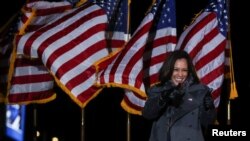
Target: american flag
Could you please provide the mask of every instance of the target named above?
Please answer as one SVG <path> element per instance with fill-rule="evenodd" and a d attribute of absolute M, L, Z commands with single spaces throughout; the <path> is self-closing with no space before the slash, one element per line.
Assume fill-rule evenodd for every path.
<path fill-rule="evenodd" d="M 7 97 L 8 103 L 17 103 L 22 104 L 37 103 L 42 103 L 47 102 L 53 100 L 56 96 L 54 89 L 54 79 L 48 70 L 41 61 L 40 59 L 36 58 L 32 58 L 32 59 L 25 57 L 21 54 L 16 55 L 16 52 L 13 52 L 12 56 L 9 70 L 8 95 Z M 67 2 L 63 2 L 53 3 L 42 1 L 35 1 L 27 3 L 23 6 L 22 10 L 22 14 L 20 20 L 18 24 L 18 28 L 15 32 L 19 34 L 34 31 L 39 29 L 49 21 L 60 15 L 61 13 L 66 11 L 72 6 Z M 12 46 L 12 41 L 10 43 Z"/>
<path fill-rule="evenodd" d="M 129 22 L 128 15 L 128 7 L 129 5 L 128 0 L 89 0 L 92 1 L 101 7 L 106 11 L 108 18 L 108 26 L 106 31 L 107 45 L 111 50 L 111 51 L 115 51 L 120 48 L 124 46 L 125 43 L 128 39 L 128 20 Z"/>
<path fill-rule="evenodd" d="M 145 88 L 149 87 L 158 81 L 158 72 L 162 64 L 165 60 L 168 53 L 174 50 L 176 43 L 176 34 L 175 11 L 175 5 L 174 1 L 170 0 L 164 0 L 162 1 L 158 1 L 152 6 L 151 10 L 143 20 L 140 25 L 135 32 L 132 37 L 122 50 L 113 56 L 99 64 L 101 66 L 106 63 L 107 64 L 112 63 L 108 67 L 103 70 L 99 71 L 98 85 L 115 86 L 127 89 L 124 98 L 121 104 L 124 109 L 130 113 L 135 114 L 141 114 L 141 110 L 143 107 L 146 99 Z"/>
<path fill-rule="evenodd" d="M 227 5 L 225 0 L 210 0 L 210 4 L 208 6 L 195 20 L 181 35 L 177 45 L 176 49 L 182 49 L 188 52 L 192 59 L 194 64 L 201 82 L 207 85 L 213 89 L 212 94 L 214 101 L 215 106 L 218 107 L 220 100 L 221 87 L 224 79 L 225 54 L 226 42 L 228 28 L 228 24 Z"/>
<path fill-rule="evenodd" d="M 105 32 L 107 25 L 107 17 L 104 10 L 100 7 L 94 4 L 88 3 L 67 11 L 37 30 L 25 34 L 16 38 L 17 46 L 17 52 L 34 58 L 39 58 L 54 77 L 59 86 L 71 97 L 73 101 L 77 103 L 80 107 L 84 107 L 90 100 L 96 96 L 99 89 L 93 85 L 96 79 L 96 69 L 93 64 L 100 59 L 108 55 L 108 50 L 106 49 Z"/>

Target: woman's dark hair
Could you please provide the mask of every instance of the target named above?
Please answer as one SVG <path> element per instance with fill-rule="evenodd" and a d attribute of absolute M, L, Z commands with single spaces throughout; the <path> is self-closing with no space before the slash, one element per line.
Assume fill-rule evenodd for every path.
<path fill-rule="evenodd" d="M 177 50 L 175 51 L 174 51 L 169 55 L 161 68 L 159 72 L 159 79 L 161 84 L 163 84 L 167 81 L 170 80 L 174 69 L 174 67 L 176 60 L 181 59 L 183 58 L 187 60 L 188 66 L 188 77 L 192 77 L 194 83 L 198 83 L 199 81 L 199 79 L 197 75 L 196 71 L 192 62 L 192 60 L 187 52 L 181 50 Z"/>

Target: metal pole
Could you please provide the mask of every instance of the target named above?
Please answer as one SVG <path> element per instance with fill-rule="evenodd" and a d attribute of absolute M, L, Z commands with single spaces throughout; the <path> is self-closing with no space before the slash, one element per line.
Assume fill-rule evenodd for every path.
<path fill-rule="evenodd" d="M 127 7 L 128 5 L 128 9 L 127 13 L 128 11 L 127 18 L 127 32 L 126 41 L 127 43 L 130 39 L 131 27 L 130 21 L 131 23 L 130 18 L 130 13 L 131 15 L 130 11 L 131 13 L 130 8 L 131 0 L 128 0 Z M 129 113 L 127 113 L 127 141 L 130 141 L 131 139 L 131 130 L 130 132 L 131 124 L 131 120 L 130 122 L 131 118 L 131 117 Z"/>
<path fill-rule="evenodd" d="M 33 130 L 34 128 L 33 133 L 33 141 L 37 141 L 37 111 L 36 104 L 34 104 L 33 107 Z"/>
<path fill-rule="evenodd" d="M 231 125 L 231 105 L 230 100 L 228 100 L 227 109 L 227 125 Z"/>
<path fill-rule="evenodd" d="M 130 121 L 131 117 L 130 119 L 130 115 L 131 114 L 127 113 L 127 141 L 130 141 L 131 137 L 130 131 L 130 127 L 131 123 L 130 125 L 131 122 Z"/>
<path fill-rule="evenodd" d="M 82 109 L 81 114 L 81 141 L 85 141 L 85 121 L 84 114 L 84 112 L 85 114 L 84 109 Z"/>

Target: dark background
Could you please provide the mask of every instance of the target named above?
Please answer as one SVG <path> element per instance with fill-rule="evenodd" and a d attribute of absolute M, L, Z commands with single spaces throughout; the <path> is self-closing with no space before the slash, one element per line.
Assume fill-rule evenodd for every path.
<path fill-rule="evenodd" d="M 63 92 L 60 88 L 56 87 L 57 97 L 55 100 L 44 104 L 33 104 L 27 105 L 26 120 L 25 141 L 50 141 L 53 136 L 57 136 L 60 141 L 80 141 L 83 133 L 85 137 L 85 141 L 97 141 L 101 140 L 116 141 L 127 141 L 127 118 L 128 114 L 121 108 L 120 103 L 123 96 L 123 90 L 118 88 L 113 88 L 105 89 L 84 108 L 84 126 L 85 132 L 81 131 L 82 109 L 71 100 L 68 95 Z M 230 0 L 230 13 L 231 35 L 233 52 L 235 77 L 239 98 L 231 101 L 231 124 L 227 125 L 227 101 L 228 97 L 227 88 L 224 87 L 219 108 L 218 109 L 218 117 L 219 125 L 215 125 L 210 128 L 218 128 L 222 130 L 229 130 L 244 131 L 248 130 L 248 114 L 247 105 L 250 86 L 249 75 L 250 70 L 249 66 L 250 64 L 248 52 L 249 45 L 247 41 L 249 24 L 245 21 L 250 19 L 247 13 L 247 4 L 242 2 L 242 1 Z M 196 13 L 197 13 L 207 5 L 208 0 L 176 0 L 177 20 L 177 33 L 178 37 L 182 33 L 184 26 L 189 24 Z M 142 117 L 137 115 L 130 115 L 131 120 L 130 137 L 131 141 L 147 141 L 150 133 L 151 121 L 146 120 Z M 151 4 L 151 0 L 131 0 L 131 28 L 132 32 L 136 29 L 142 19 L 147 8 Z M 24 0 L 9 0 L 1 3 L 0 24 L 2 25 L 15 13 L 20 10 Z M 11 140 L 3 137 L 4 127 L 4 115 L 4 105 L 1 103 L 0 114 L 0 140 Z M 41 135 L 39 138 L 34 139 L 34 133 L 35 129 L 39 131 Z M 208 130 L 207 140 L 215 140 L 219 138 L 212 137 Z M 34 116 L 34 111 L 36 111 L 36 119 Z M 227 137 L 219 137 L 222 139 L 227 139 Z M 242 141 L 247 139 L 243 138 L 238 140 Z"/>

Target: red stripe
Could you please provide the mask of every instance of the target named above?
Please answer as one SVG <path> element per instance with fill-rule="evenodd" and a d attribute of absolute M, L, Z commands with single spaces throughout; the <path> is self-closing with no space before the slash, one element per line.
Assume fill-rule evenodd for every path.
<path fill-rule="evenodd" d="M 43 64 L 40 59 L 32 59 L 32 60 L 28 58 L 16 58 L 15 65 L 15 67 L 20 67 L 35 66 L 39 66 L 37 67 L 42 66 L 43 66 Z"/>
<path fill-rule="evenodd" d="M 52 14 L 62 13 L 66 11 L 67 10 L 73 9 L 71 8 L 73 7 L 69 4 L 70 5 L 59 6 L 50 8 L 40 9 L 36 9 L 36 16 L 44 16 Z"/>
<path fill-rule="evenodd" d="M 19 84 L 23 84 L 36 83 L 40 83 L 44 82 L 53 81 L 53 77 L 51 75 L 47 74 L 35 74 L 37 75 L 32 74 L 31 75 L 21 76 L 13 76 L 12 79 L 11 83 L 12 85 Z"/>
<path fill-rule="evenodd" d="M 25 30 L 25 32 L 31 32 L 39 29 L 40 28 L 41 28 L 45 25 L 43 24 L 41 25 L 28 25 Z"/>
<path fill-rule="evenodd" d="M 125 45 L 125 40 L 109 39 L 107 42 L 109 43 L 108 46 L 108 47 L 117 48 L 117 49 L 123 47 L 124 43 Z"/>
<path fill-rule="evenodd" d="M 32 92 L 24 93 L 12 94 L 8 95 L 8 101 L 11 103 L 15 103 L 26 102 L 30 101 L 43 100 L 48 99 L 53 96 L 54 92 L 53 90 L 48 90 L 46 91 Z"/>
<path fill-rule="evenodd" d="M 220 96 L 222 88 L 221 90 L 221 87 L 220 87 L 217 89 L 213 90 L 212 97 L 214 100 Z"/>

